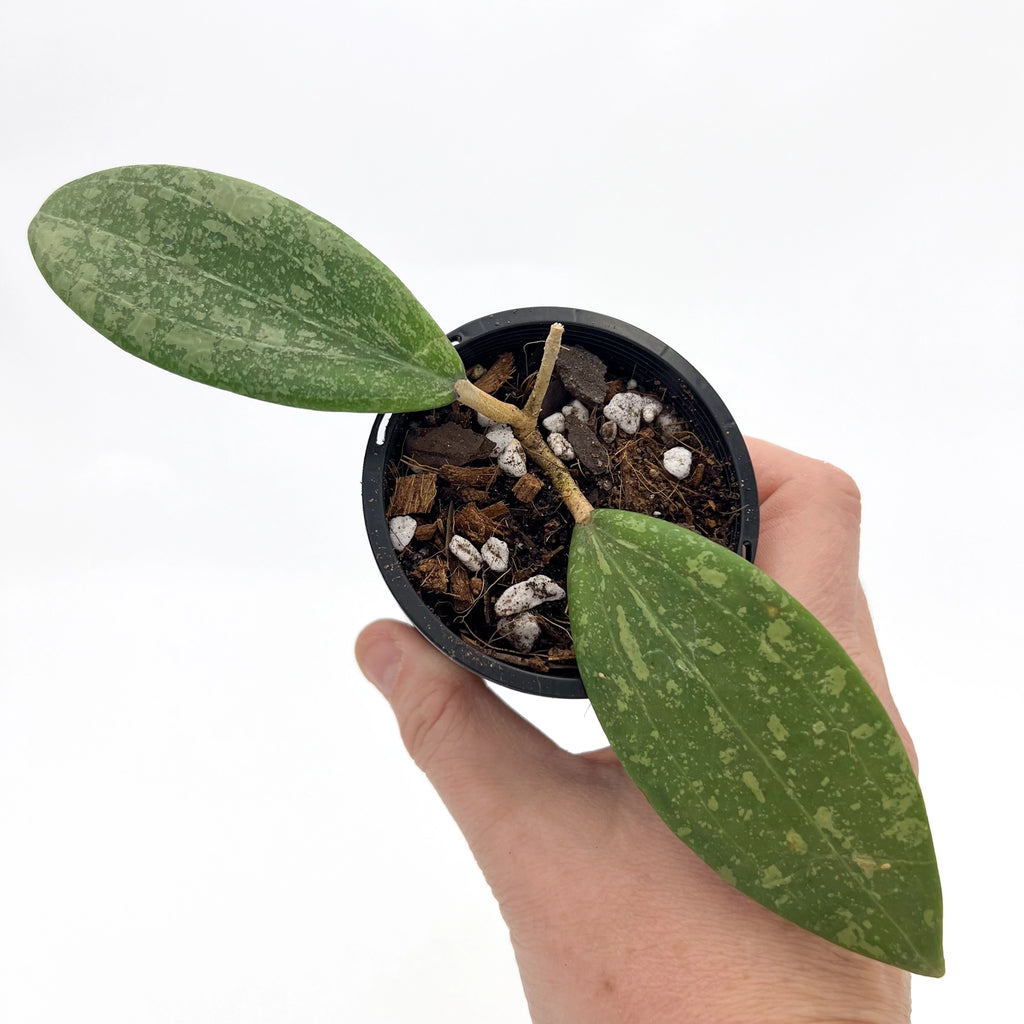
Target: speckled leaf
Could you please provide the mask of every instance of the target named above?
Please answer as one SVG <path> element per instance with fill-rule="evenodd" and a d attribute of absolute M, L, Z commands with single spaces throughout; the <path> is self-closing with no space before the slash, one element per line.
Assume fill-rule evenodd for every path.
<path fill-rule="evenodd" d="M 935 976 L 943 972 L 940 886 L 925 806 L 905 750 L 883 707 L 845 652 L 817 620 L 772 580 L 737 555 L 681 527 L 633 513 L 604 509 L 574 530 L 568 579 L 570 620 L 585 687 L 618 758 L 665 822 L 722 877 L 769 909 L 836 944 L 914 972 Z"/>
<path fill-rule="evenodd" d="M 457 353 L 434 321 L 391 271 L 342 231 L 293 202 L 251 183 L 195 169 L 147 164 L 98 172 L 62 187 L 47 200 L 29 228 L 29 242 L 40 271 L 60 298 L 99 332 L 133 354 L 183 376 L 260 399 L 309 408 L 360 411 L 411 411 L 441 406 L 454 398 L 454 382 L 465 374 Z"/>

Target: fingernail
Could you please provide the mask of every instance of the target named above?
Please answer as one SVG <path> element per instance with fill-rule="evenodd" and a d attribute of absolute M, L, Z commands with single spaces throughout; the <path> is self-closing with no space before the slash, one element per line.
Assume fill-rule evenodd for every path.
<path fill-rule="evenodd" d="M 401 653 L 397 644 L 389 639 L 378 639 L 361 652 L 360 667 L 367 677 L 385 697 L 389 698 L 396 682 L 401 662 Z"/>

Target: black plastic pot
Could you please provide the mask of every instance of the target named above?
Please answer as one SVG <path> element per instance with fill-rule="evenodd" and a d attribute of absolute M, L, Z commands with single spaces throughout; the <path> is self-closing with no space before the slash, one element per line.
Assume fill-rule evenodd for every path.
<path fill-rule="evenodd" d="M 505 351 L 521 352 L 530 370 L 538 365 L 549 324 L 560 321 L 565 327 L 563 343 L 587 348 L 606 362 L 612 377 L 633 378 L 648 386 L 657 380 L 666 391 L 668 401 L 723 464 L 731 464 L 739 488 L 742 510 L 733 523 L 730 543 L 734 550 L 752 561 L 758 537 L 758 503 L 753 469 L 743 438 L 723 402 L 700 374 L 675 351 L 651 335 L 621 321 L 592 312 L 560 307 L 537 307 L 500 312 L 466 324 L 448 335 L 467 365 L 488 364 Z M 410 424 L 411 414 L 386 414 L 376 418 L 365 453 L 363 475 L 364 516 L 368 537 L 382 575 L 408 618 L 434 645 L 457 662 L 492 681 L 526 693 L 575 699 L 587 696 L 576 672 L 536 673 L 493 658 L 460 638 L 424 603 L 408 579 L 391 542 L 387 521 L 386 469 L 400 451 Z"/>

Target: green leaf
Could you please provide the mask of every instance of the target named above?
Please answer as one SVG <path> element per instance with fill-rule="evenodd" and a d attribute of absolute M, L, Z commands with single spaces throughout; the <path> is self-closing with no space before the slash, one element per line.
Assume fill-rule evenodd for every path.
<path fill-rule="evenodd" d="M 358 411 L 409 411 L 439 407 L 454 399 L 454 382 L 465 375 L 460 359 L 440 328 L 392 272 L 341 230 L 295 203 L 254 184 L 191 168 L 147 165 L 104 170 L 63 186 L 46 201 L 29 228 L 29 242 L 38 267 L 58 296 L 89 324 L 130 353 L 183 376 L 256 398 L 306 408 Z"/>
<path fill-rule="evenodd" d="M 886 712 L 854 664 L 824 627 L 771 579 L 737 555 L 681 527 L 635 513 L 603 509 L 574 529 L 568 580 L 570 621 L 584 685 L 612 746 L 624 766 L 667 825 L 728 882 L 783 917 L 841 946 L 914 972 L 934 976 L 942 975 L 941 893 L 929 826 L 920 790 L 902 743 Z"/>

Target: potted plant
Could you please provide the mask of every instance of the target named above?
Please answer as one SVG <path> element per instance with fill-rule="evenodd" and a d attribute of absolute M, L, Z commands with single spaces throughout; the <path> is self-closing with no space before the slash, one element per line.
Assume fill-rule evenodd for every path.
<path fill-rule="evenodd" d="M 478 386 L 448 338 L 396 277 L 350 237 L 307 210 L 256 185 L 207 172 L 167 166 L 137 166 L 98 172 L 62 187 L 46 201 L 28 231 L 34 258 L 53 289 L 80 316 L 126 350 L 183 376 L 257 398 L 314 409 L 406 413 L 458 406 L 506 426 L 530 466 L 559 495 L 573 518 L 567 577 L 568 616 L 580 678 L 619 760 L 669 827 L 725 879 L 771 910 L 841 946 L 917 973 L 941 975 L 941 892 L 924 802 L 905 750 L 883 707 L 841 646 L 813 616 L 741 555 L 681 525 L 590 501 L 538 426 L 563 339 L 561 324 L 550 325 L 530 390 L 516 406 Z M 524 595 L 523 608 L 543 593 Z"/>
<path fill-rule="evenodd" d="M 519 477 L 498 471 L 499 451 L 475 451 L 483 436 L 500 436 L 471 418 L 459 435 L 471 446 L 468 453 L 424 454 L 416 436 L 437 437 L 457 421 L 448 408 L 426 414 L 384 414 L 376 418 L 366 448 L 363 478 L 364 519 L 377 566 L 403 611 L 433 644 L 466 667 L 503 686 L 538 695 L 577 698 L 587 697 L 575 663 L 563 597 L 524 614 L 527 627 L 542 622 L 548 637 L 511 643 L 501 632 L 511 625 L 494 611 L 508 585 L 529 578 L 535 569 L 564 585 L 571 520 L 550 488 L 529 474 Z M 606 503 L 682 522 L 753 560 L 758 532 L 757 488 L 746 444 L 723 402 L 693 366 L 653 336 L 613 318 L 579 309 L 542 307 L 508 310 L 471 321 L 448 334 L 466 365 L 488 373 L 480 382 L 508 375 L 505 392 L 532 381 L 541 363 L 543 340 L 554 321 L 565 326 L 563 343 L 540 418 L 542 430 L 559 445 L 566 430 L 588 443 L 600 438 L 610 463 L 596 469 L 583 451 L 566 462 L 572 474 Z M 485 563 L 470 578 L 483 591 L 460 602 L 452 584 L 463 571 L 447 546 L 462 531 L 471 544 L 508 543 L 520 554 L 498 573 Z M 604 415 L 605 398 L 630 384 L 641 402 L 646 384 L 659 413 L 629 432 Z M 598 376 L 584 386 L 578 379 L 578 362 L 561 359 L 582 351 Z M 593 431 L 576 419 L 586 407 L 580 395 L 592 406 Z M 396 521 L 417 533 L 396 543 L 393 525 Z M 668 471 L 663 464 L 673 453 L 686 461 Z M 544 537 L 546 551 L 531 542 L 532 533 Z M 563 374 L 570 378 L 571 392 L 557 379 Z M 462 465 L 466 454 L 476 455 L 469 466 Z M 486 517 L 476 512 L 480 504 L 491 514 Z M 446 426 L 423 427 L 440 419 Z"/>

